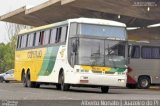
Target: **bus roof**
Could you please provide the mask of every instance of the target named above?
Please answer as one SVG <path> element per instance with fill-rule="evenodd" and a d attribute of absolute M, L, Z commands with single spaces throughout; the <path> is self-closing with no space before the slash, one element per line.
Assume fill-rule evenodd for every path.
<path fill-rule="evenodd" d="M 101 19 L 89 18 L 76 18 L 74 19 L 69 19 L 65 21 L 55 23 L 51 24 L 38 27 L 37 27 L 30 29 L 25 29 L 20 31 L 19 34 L 19 35 L 23 34 L 37 31 L 45 29 L 47 29 L 58 26 L 63 25 L 74 22 L 80 23 L 95 24 L 102 25 L 117 26 L 121 27 L 125 27 L 127 26 L 123 23 L 118 22 L 114 21 Z"/>
<path fill-rule="evenodd" d="M 141 45 L 152 46 L 150 45 L 157 46 L 155 45 L 159 46 L 160 45 L 160 41 L 159 40 L 155 40 L 143 41 L 138 41 L 131 40 L 127 41 L 129 42 L 129 44 L 133 45 L 131 44 L 136 45 Z"/>
<path fill-rule="evenodd" d="M 94 24 L 105 25 L 116 26 L 125 27 L 127 26 L 123 23 L 109 20 L 102 19 L 90 18 L 78 18 L 74 19 L 70 19 L 67 21 L 72 22 L 83 23 Z"/>

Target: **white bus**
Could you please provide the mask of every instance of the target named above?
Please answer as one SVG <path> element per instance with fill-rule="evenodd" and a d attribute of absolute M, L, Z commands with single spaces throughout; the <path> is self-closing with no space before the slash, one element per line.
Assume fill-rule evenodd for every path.
<path fill-rule="evenodd" d="M 145 89 L 149 88 L 151 84 L 155 85 L 156 84 L 160 84 L 160 43 L 156 42 L 142 41 L 129 41 L 129 49 L 130 53 L 129 58 L 129 63 L 128 67 L 129 67 L 128 71 L 128 75 L 127 86 L 129 88 L 140 88 Z"/>
<path fill-rule="evenodd" d="M 106 93 L 109 89 L 109 86 L 114 86 L 125 87 L 127 80 L 127 54 L 128 49 L 126 41 L 127 39 L 126 28 L 125 24 L 117 22 L 107 20 L 86 18 L 78 18 L 76 19 L 70 19 L 65 21 L 28 30 L 24 30 L 20 32 L 18 37 L 17 44 L 15 64 L 15 79 L 20 81 L 22 80 L 25 87 L 38 87 L 44 83 L 51 83 L 56 84 L 57 89 L 60 89 L 64 91 L 68 90 L 72 86 L 81 86 L 96 87 L 100 87 L 102 92 Z"/>

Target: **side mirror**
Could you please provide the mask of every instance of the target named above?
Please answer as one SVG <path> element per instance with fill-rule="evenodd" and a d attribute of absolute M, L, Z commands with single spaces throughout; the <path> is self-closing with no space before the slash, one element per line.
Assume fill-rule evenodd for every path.
<path fill-rule="evenodd" d="M 132 54 L 132 45 L 129 45 L 129 52 L 128 57 L 131 58 Z"/>
<path fill-rule="evenodd" d="M 132 45 L 129 45 L 128 48 L 128 63 L 129 65 L 130 61 L 132 54 Z"/>
<path fill-rule="evenodd" d="M 79 41 L 77 38 L 72 42 L 71 46 L 72 44 L 72 52 L 76 53 L 78 49 Z"/>

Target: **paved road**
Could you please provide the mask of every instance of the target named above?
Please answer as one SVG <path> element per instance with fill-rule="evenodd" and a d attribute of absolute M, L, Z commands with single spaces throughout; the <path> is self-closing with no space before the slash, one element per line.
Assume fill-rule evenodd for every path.
<path fill-rule="evenodd" d="M 160 99 L 160 88 L 154 88 L 146 90 L 140 89 L 130 89 L 120 88 L 122 89 L 112 88 L 110 89 L 108 94 L 102 94 L 98 88 L 71 88 L 71 90 L 66 92 L 61 92 L 63 91 L 56 90 L 55 86 L 51 85 L 47 86 L 41 86 L 41 88 L 24 88 L 21 83 L 0 83 L 0 100 L 107 100 L 105 99 L 110 100 L 112 99 L 117 100 L 146 100 L 150 99 L 151 100 L 156 99 Z"/>

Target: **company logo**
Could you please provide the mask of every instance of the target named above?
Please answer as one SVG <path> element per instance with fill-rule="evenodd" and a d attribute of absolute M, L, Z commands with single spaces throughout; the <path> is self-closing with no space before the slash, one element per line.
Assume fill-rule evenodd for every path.
<path fill-rule="evenodd" d="M 42 56 L 42 51 L 40 50 L 38 51 L 29 51 L 27 55 L 28 58 L 41 58 Z"/>

